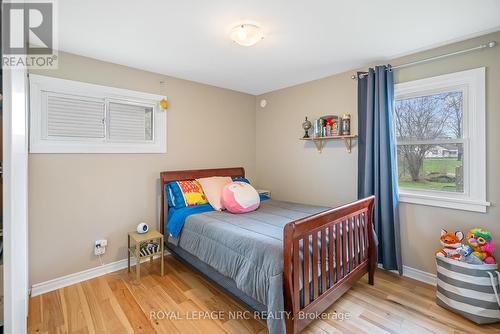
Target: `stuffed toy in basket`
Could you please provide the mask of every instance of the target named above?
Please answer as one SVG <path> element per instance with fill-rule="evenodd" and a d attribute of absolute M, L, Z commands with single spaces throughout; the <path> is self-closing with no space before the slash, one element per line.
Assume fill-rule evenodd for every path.
<path fill-rule="evenodd" d="M 461 232 L 455 232 L 454 237 L 450 237 L 450 242 L 443 241 L 446 231 L 442 231 L 441 242 L 445 251 L 440 250 L 436 251 L 437 274 L 437 304 L 454 312 L 478 324 L 488 324 L 500 321 L 500 289 L 499 285 L 500 275 L 495 258 L 491 255 L 494 245 L 488 230 L 472 229 L 467 235 L 465 245 L 461 245 L 456 241 L 463 238 Z"/>

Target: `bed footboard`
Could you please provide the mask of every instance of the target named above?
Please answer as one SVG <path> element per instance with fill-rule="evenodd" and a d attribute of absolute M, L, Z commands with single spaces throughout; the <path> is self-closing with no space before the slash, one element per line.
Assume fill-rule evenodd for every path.
<path fill-rule="evenodd" d="M 347 205 L 333 209 L 302 219 L 288 223 L 284 230 L 284 294 L 285 310 L 289 316 L 286 319 L 286 334 L 294 334 L 299 332 L 315 319 L 310 314 L 320 313 L 324 311 L 366 273 L 369 272 L 369 283 L 373 284 L 374 275 L 377 261 L 377 252 L 373 232 L 373 215 L 374 195 Z"/>

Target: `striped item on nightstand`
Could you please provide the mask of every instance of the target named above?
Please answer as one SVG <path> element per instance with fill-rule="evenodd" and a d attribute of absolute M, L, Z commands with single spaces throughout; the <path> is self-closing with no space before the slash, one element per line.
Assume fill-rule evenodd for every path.
<path fill-rule="evenodd" d="M 140 250 L 141 257 L 142 256 L 146 256 L 159 252 L 160 248 L 160 244 L 157 242 L 149 242 L 141 245 Z"/>

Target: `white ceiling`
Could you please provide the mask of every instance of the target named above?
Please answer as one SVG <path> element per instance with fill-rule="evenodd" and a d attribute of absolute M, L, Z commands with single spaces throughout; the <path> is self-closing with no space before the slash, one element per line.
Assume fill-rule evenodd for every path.
<path fill-rule="evenodd" d="M 59 48 L 64 51 L 164 74 L 257 95 L 266 92 L 327 76 L 371 63 L 380 61 L 491 31 L 500 30 L 500 0 L 253 0 L 58 0 L 59 22 Z M 241 22 L 254 22 L 264 29 L 266 38 L 253 47 L 240 47 L 228 38 L 229 29 Z"/>

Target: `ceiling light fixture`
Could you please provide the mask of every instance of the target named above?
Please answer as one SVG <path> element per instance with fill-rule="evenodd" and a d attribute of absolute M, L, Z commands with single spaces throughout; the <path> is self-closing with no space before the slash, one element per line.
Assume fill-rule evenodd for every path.
<path fill-rule="evenodd" d="M 264 38 L 264 36 L 261 28 L 255 25 L 251 24 L 241 24 L 231 29 L 230 36 L 232 40 L 240 45 L 245 46 L 251 46 L 255 44 Z"/>

